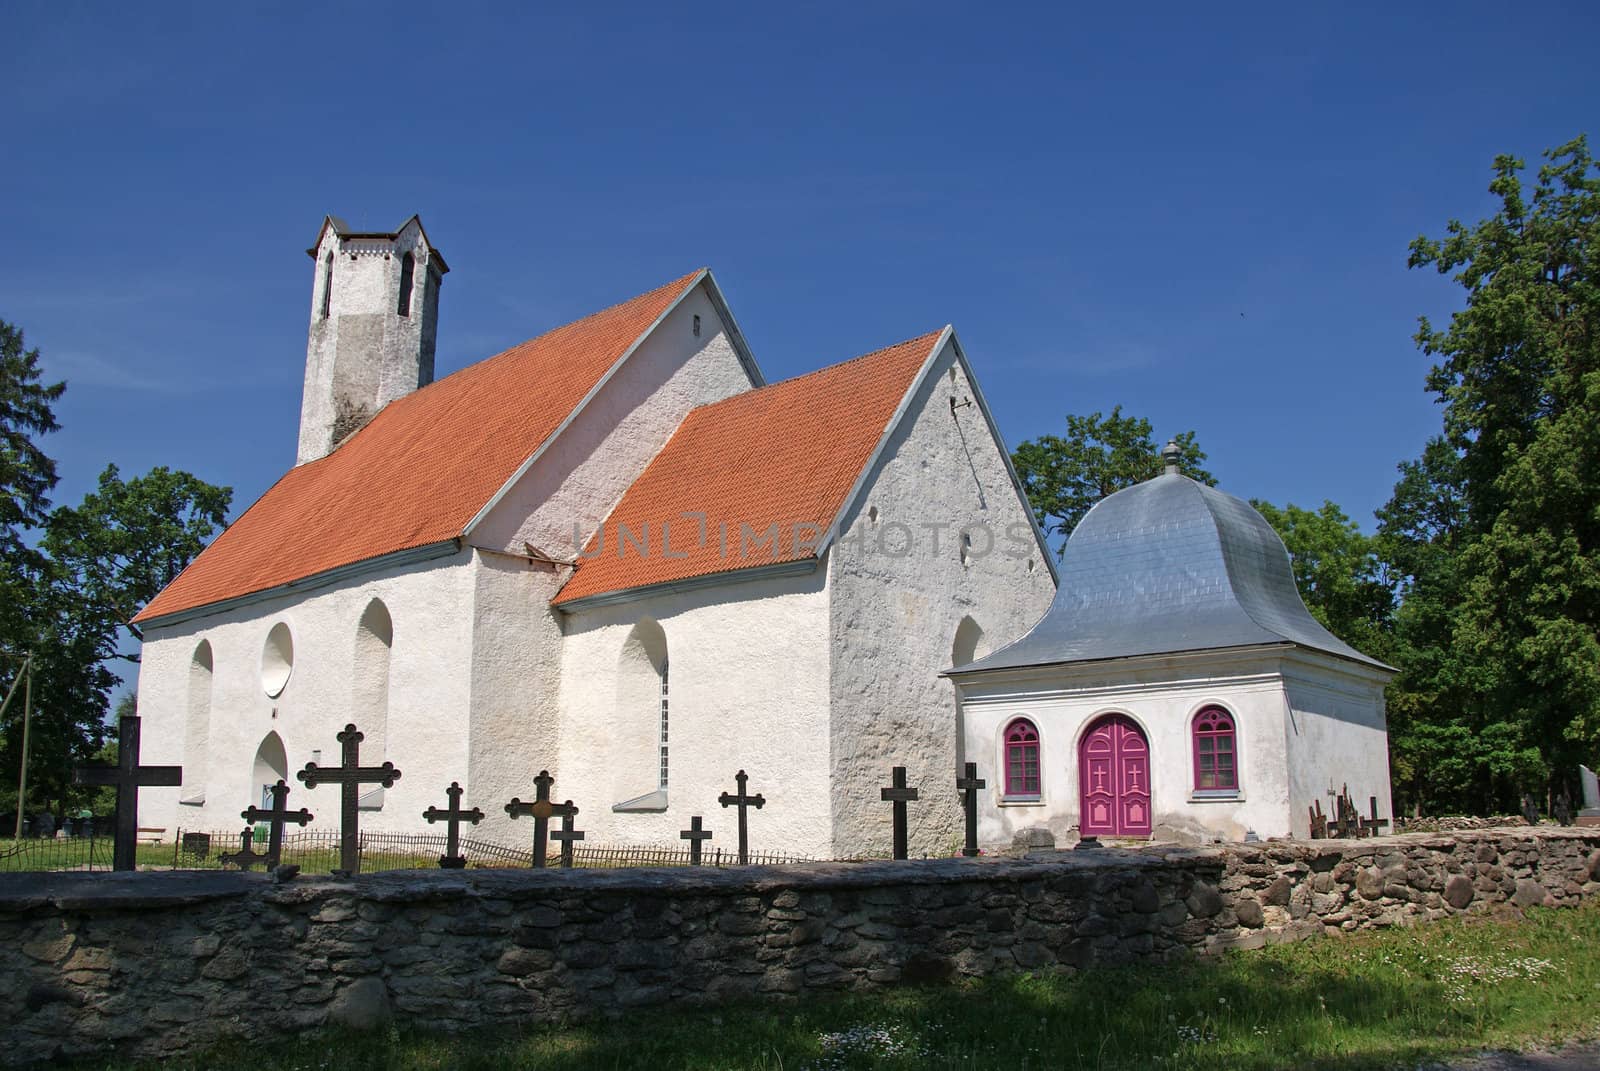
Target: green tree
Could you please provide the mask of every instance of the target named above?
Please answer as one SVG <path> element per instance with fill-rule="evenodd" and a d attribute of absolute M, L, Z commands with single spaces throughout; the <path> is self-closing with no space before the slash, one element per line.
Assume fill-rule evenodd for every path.
<path fill-rule="evenodd" d="M 1123 416 L 1119 404 L 1109 414 L 1067 415 L 1065 436 L 1045 435 L 1020 443 L 1011 457 L 1036 516 L 1045 532 L 1063 537 L 1057 555 L 1063 552 L 1067 537 L 1094 504 L 1112 493 L 1159 475 L 1164 465 L 1148 419 Z M 1214 486 L 1214 477 L 1200 465 L 1207 457 L 1198 447 L 1193 430 L 1174 436 L 1182 452 L 1181 469 L 1191 478 Z"/>
<path fill-rule="evenodd" d="M 138 661 L 129 641 L 139 638 L 127 624 L 131 617 L 187 564 L 224 523 L 232 492 L 185 473 L 158 468 L 143 476 L 124 481 L 115 466 L 108 466 L 95 489 L 78 506 L 51 508 L 48 496 L 56 481 L 54 465 L 37 444 L 37 437 L 57 427 L 51 404 L 61 397 L 65 385 L 39 386 L 38 350 L 22 352 L 22 333 L 0 321 L 0 519 L 0 587 L 0 651 L 34 654 L 34 672 L 29 764 L 30 804 L 85 799 L 94 792 L 69 787 L 70 765 L 92 759 L 105 742 L 109 700 L 120 679 L 113 665 Z M 9 786 L 20 765 L 22 704 L 19 696 L 0 723 L 0 767 Z M 0 695 L 9 687 L 20 665 L 15 659 L 0 659 Z M 0 789 L 0 808 L 15 805 L 14 787 Z"/>
<path fill-rule="evenodd" d="M 1289 553 L 1298 590 L 1309 611 L 1331 632 L 1364 653 L 1384 660 L 1389 654 L 1395 595 L 1375 537 L 1368 536 L 1335 504 L 1326 500 L 1317 512 L 1290 504 L 1282 508 L 1254 499 L 1251 504 L 1265 517 L 1284 541 Z"/>
<path fill-rule="evenodd" d="M 1442 239 L 1419 237 L 1412 243 L 1409 265 L 1451 275 L 1466 291 L 1465 305 L 1442 331 L 1422 318 L 1415 341 L 1436 362 L 1426 386 L 1443 405 L 1443 429 L 1417 461 L 1403 465 L 1393 498 L 1381 514 L 1380 536 L 1405 596 L 1397 620 L 1396 656 L 1403 673 L 1390 692 L 1395 765 L 1401 788 L 1429 806 L 1512 809 L 1523 790 L 1543 794 L 1570 783 L 1577 761 L 1592 760 L 1600 741 L 1600 427 L 1600 174 L 1582 137 L 1547 153 L 1529 197 L 1521 159 L 1497 156 L 1489 189 L 1500 201 L 1496 214 L 1471 226 L 1451 220 Z"/>

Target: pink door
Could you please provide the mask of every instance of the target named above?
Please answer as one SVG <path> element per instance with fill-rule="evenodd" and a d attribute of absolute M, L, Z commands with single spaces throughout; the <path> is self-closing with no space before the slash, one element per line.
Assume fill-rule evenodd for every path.
<path fill-rule="evenodd" d="M 1135 723 L 1125 715 L 1113 714 L 1096 721 L 1084 737 L 1080 746 L 1080 829 L 1083 836 L 1148 836 L 1151 832 L 1149 751 L 1146 739 Z"/>

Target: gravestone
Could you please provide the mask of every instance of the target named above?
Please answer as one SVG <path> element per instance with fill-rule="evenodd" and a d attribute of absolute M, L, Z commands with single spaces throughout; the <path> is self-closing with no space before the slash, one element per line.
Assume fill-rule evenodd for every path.
<path fill-rule="evenodd" d="M 73 767 L 73 784 L 88 786 L 116 786 L 116 808 L 113 859 L 113 870 L 130 871 L 136 869 L 137 821 L 138 791 L 140 787 L 178 787 L 182 780 L 182 768 L 177 766 L 141 766 L 139 762 L 141 718 L 129 715 L 119 721 L 118 763 L 114 766 L 99 764 Z"/>
<path fill-rule="evenodd" d="M 311 822 L 314 817 L 309 811 L 303 808 L 295 812 L 287 811 L 287 800 L 290 790 L 285 781 L 280 779 L 270 789 L 272 808 L 262 809 L 252 805 L 240 814 L 249 823 L 264 821 L 269 822 L 267 860 L 267 869 L 271 870 L 280 864 L 284 827 L 285 823 L 289 822 L 303 827 Z"/>
<path fill-rule="evenodd" d="M 459 803 L 464 792 L 458 782 L 452 782 L 447 789 L 448 805 L 444 810 L 431 806 L 423 812 L 423 817 L 431 824 L 441 819 L 447 822 L 447 840 L 446 851 L 439 859 L 439 867 L 447 869 L 461 869 L 466 867 L 466 859 L 459 851 L 459 824 L 464 820 L 476 826 L 485 816 L 481 809 L 474 807 L 469 810 L 462 809 Z"/>
<path fill-rule="evenodd" d="M 341 788 L 341 866 L 334 873 L 339 876 L 352 877 L 359 872 L 359 787 L 364 784 L 378 784 L 391 789 L 402 773 L 387 761 L 378 767 L 360 767 L 359 762 L 359 745 L 365 736 L 351 723 L 335 736 L 342 748 L 340 767 L 323 769 L 313 762 L 297 773 L 297 778 L 309 789 L 324 783 L 338 784 Z"/>
<path fill-rule="evenodd" d="M 574 830 L 574 821 L 579 810 L 570 799 L 553 808 L 553 813 L 561 818 L 560 829 L 550 834 L 550 838 L 561 843 L 560 867 L 570 869 L 574 863 L 574 842 L 585 839 L 585 832 Z"/>
<path fill-rule="evenodd" d="M 535 821 L 532 865 L 536 868 L 546 867 L 547 848 L 549 835 L 549 819 L 557 814 L 557 806 L 550 798 L 550 791 L 555 779 L 545 770 L 541 770 L 534 780 L 536 788 L 536 799 L 531 802 L 524 802 L 515 796 L 503 809 L 513 819 L 530 815 Z"/>
<path fill-rule="evenodd" d="M 892 769 L 891 786 L 879 789 L 881 800 L 892 803 L 893 838 L 892 855 L 894 859 L 903 860 L 908 858 L 908 822 L 907 803 L 919 799 L 917 787 L 907 787 L 907 767 L 895 765 Z"/>
<path fill-rule="evenodd" d="M 738 817 L 738 848 L 740 865 L 748 865 L 749 856 L 748 845 L 747 807 L 759 809 L 766 803 L 762 794 L 749 795 L 746 790 L 748 779 L 746 772 L 741 769 L 736 773 L 737 794 L 721 793 L 718 800 L 722 807 L 736 806 Z"/>
<path fill-rule="evenodd" d="M 1579 773 L 1583 804 L 1577 815 L 1576 824 L 1580 826 L 1600 826 L 1600 781 L 1593 770 L 1583 765 L 1579 765 Z"/>
<path fill-rule="evenodd" d="M 686 830 L 680 831 L 680 839 L 690 841 L 689 854 L 690 865 L 697 866 L 701 865 L 702 859 L 702 842 L 712 839 L 713 831 L 702 828 L 702 817 L 697 815 L 692 817 L 690 828 Z"/>
<path fill-rule="evenodd" d="M 241 833 L 241 846 L 239 852 L 229 853 L 222 853 L 218 858 L 223 865 L 237 865 L 241 870 L 248 871 L 258 863 L 267 863 L 267 855 L 255 852 L 253 848 L 253 829 L 247 826 Z"/>
<path fill-rule="evenodd" d="M 965 828 L 964 843 L 961 854 L 967 857 L 974 857 L 980 854 L 977 843 L 977 791 L 986 787 L 986 781 L 977 777 L 977 766 L 973 761 L 965 764 L 964 775 L 957 778 L 956 785 L 963 798 L 964 824 Z"/>

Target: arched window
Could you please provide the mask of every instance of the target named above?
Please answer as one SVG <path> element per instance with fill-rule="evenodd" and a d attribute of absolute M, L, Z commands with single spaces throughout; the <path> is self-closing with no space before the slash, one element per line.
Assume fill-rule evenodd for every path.
<path fill-rule="evenodd" d="M 387 724 L 389 708 L 391 654 L 393 642 L 393 623 L 385 604 L 374 598 L 367 606 L 358 623 L 352 669 L 352 690 L 351 719 L 364 735 L 362 754 L 380 762 L 387 758 Z"/>
<path fill-rule="evenodd" d="M 1005 729 L 1005 795 L 1009 798 L 1036 798 L 1041 795 L 1040 752 L 1038 731 L 1028 719 L 1016 719 Z"/>
<path fill-rule="evenodd" d="M 659 766 L 659 788 L 665 790 L 668 786 L 669 752 L 669 659 L 663 655 L 660 671 L 660 692 L 659 701 L 660 723 Z"/>
<path fill-rule="evenodd" d="M 606 763 L 612 778 L 613 798 L 623 800 L 612 808 L 621 812 L 664 812 L 669 778 L 669 667 L 666 635 L 660 624 L 646 617 L 634 626 L 623 644 L 617 670 L 617 706 L 609 725 L 609 752 Z"/>
<path fill-rule="evenodd" d="M 412 252 L 408 251 L 402 256 L 398 301 L 398 316 L 408 317 L 410 313 L 414 279 L 415 259 Z"/>
<path fill-rule="evenodd" d="M 325 319 L 330 316 L 333 265 L 334 259 L 333 254 L 330 250 L 324 261 L 324 274 L 321 315 Z"/>
<path fill-rule="evenodd" d="M 1196 715 L 1193 725 L 1195 785 L 1197 791 L 1238 790 L 1234 720 L 1228 712 L 1218 707 L 1206 707 Z"/>
<path fill-rule="evenodd" d="M 195 650 L 190 663 L 188 697 L 184 744 L 183 779 L 184 787 L 180 795 L 180 802 L 198 804 L 205 801 L 213 684 L 213 651 L 208 641 L 202 640 Z"/>

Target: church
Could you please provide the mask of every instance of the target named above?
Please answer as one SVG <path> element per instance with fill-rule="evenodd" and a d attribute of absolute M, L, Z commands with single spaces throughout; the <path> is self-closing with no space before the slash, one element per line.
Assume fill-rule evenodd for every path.
<path fill-rule="evenodd" d="M 304 764 L 338 765 L 340 728 L 358 725 L 362 766 L 393 762 L 401 779 L 360 796 L 364 830 L 419 833 L 453 781 L 487 817 L 474 837 L 525 846 L 532 830 L 503 811 L 547 769 L 591 845 L 675 846 L 696 816 L 725 848 L 735 844 L 735 817 L 718 804 L 742 769 L 766 804 L 749 819 L 755 849 L 831 859 L 885 854 L 891 813 L 879 793 L 899 765 L 922 796 L 910 809 L 910 851 L 949 855 L 962 835 L 955 772 L 972 761 L 987 782 L 978 806 L 982 843 L 999 846 L 1026 828 L 1130 838 L 1306 835 L 1305 807 L 1341 784 L 1389 809 L 1382 688 L 1391 671 L 1328 635 L 1300 603 L 1282 541 L 1247 503 L 1169 472 L 1098 503 L 1069 539 L 1059 575 L 959 339 L 949 325 L 768 385 L 709 269 L 691 273 L 435 380 L 434 359 L 445 261 L 415 216 L 393 232 L 361 233 L 328 216 L 309 251 L 314 278 L 296 464 L 134 618 L 144 634 L 138 693 L 146 762 L 183 766 L 182 786 L 141 792 L 142 827 L 225 831 L 280 778 L 323 827 L 337 828 L 339 788 L 295 783 Z"/>
<path fill-rule="evenodd" d="M 309 251 L 314 274 L 297 463 L 135 617 L 144 637 L 138 692 L 146 762 L 182 764 L 182 787 L 141 792 L 141 826 L 226 831 L 281 777 L 321 826 L 337 828 L 338 786 L 304 789 L 293 777 L 306 763 L 339 764 L 338 731 L 349 721 L 362 730 L 361 765 L 393 762 L 402 778 L 361 796 L 364 830 L 419 832 L 453 780 L 488 817 L 473 835 L 502 844 L 527 845 L 532 829 L 503 813 L 511 798 L 532 799 L 541 768 L 554 775 L 553 798 L 576 803 L 588 844 L 674 846 L 697 814 L 723 847 L 735 844 L 734 816 L 717 803 L 742 768 L 766 805 L 749 816 L 753 847 L 826 858 L 883 852 L 890 818 L 877 792 L 897 764 L 928 789 L 912 814 L 912 850 L 944 853 L 959 836 L 958 800 L 931 787 L 954 780 L 957 698 L 939 673 L 1023 634 L 1051 601 L 1055 569 L 956 333 L 944 326 L 787 381 L 767 384 L 711 272 L 693 272 L 435 381 L 434 356 L 446 262 L 415 216 L 391 233 L 361 233 L 330 216 Z"/>

